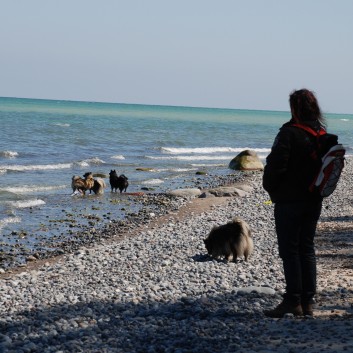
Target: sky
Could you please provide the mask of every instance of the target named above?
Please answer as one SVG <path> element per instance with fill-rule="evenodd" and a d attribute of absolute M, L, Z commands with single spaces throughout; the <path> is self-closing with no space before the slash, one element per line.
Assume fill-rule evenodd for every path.
<path fill-rule="evenodd" d="M 0 97 L 13 97 L 184 106 L 288 111 L 288 96 L 293 89 L 307 88 L 314 91 L 324 112 L 353 114 L 353 0 L 125 0 L 0 0 Z"/>

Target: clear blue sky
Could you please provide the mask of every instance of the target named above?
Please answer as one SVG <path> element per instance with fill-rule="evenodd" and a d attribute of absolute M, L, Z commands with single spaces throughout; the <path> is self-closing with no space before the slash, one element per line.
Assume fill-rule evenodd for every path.
<path fill-rule="evenodd" d="M 324 112 L 353 114 L 353 0 L 139 0 L 0 0 L 0 96 L 170 105 L 276 110 L 288 110 L 288 95 L 292 90 L 305 87 L 315 91 Z"/>

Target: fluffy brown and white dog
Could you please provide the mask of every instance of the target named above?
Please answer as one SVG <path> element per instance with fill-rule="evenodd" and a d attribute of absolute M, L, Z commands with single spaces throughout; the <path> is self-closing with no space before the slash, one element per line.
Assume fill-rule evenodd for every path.
<path fill-rule="evenodd" d="M 71 184 L 73 192 L 74 194 L 77 190 L 78 191 L 84 195 L 87 190 L 92 191 L 96 194 L 102 194 L 106 185 L 103 179 L 99 178 L 94 180 L 92 172 L 88 172 L 83 175 L 84 179 L 79 176 L 73 176 L 72 179 L 72 184 Z"/>
<path fill-rule="evenodd" d="M 74 195 L 76 192 L 77 191 L 82 194 L 85 195 L 86 191 L 89 190 L 90 186 L 90 183 L 87 183 L 85 179 L 84 179 L 79 176 L 75 175 L 72 177 L 72 181 L 71 185 L 73 192 Z"/>
<path fill-rule="evenodd" d="M 245 221 L 240 218 L 236 217 L 232 221 L 220 226 L 214 226 L 208 236 L 204 241 L 207 250 L 209 255 L 215 258 L 225 257 L 229 262 L 232 258 L 235 263 L 238 257 L 244 256 L 246 262 L 251 254 L 252 254 L 254 246 L 249 225 Z"/>
<path fill-rule="evenodd" d="M 91 187 L 90 192 L 90 194 L 92 190 L 95 194 L 103 194 L 105 189 L 106 185 L 105 181 L 101 178 L 96 178 L 98 179 L 94 179 L 94 184 L 92 188 Z"/>

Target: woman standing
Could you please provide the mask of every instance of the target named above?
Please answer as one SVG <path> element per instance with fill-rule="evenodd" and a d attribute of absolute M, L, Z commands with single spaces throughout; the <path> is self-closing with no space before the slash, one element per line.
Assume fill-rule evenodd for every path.
<path fill-rule="evenodd" d="M 314 239 L 317 223 L 320 216 L 322 204 L 322 196 L 309 191 L 309 187 L 320 167 L 320 159 L 313 158 L 313 154 L 317 149 L 317 137 L 307 132 L 304 128 L 308 128 L 325 135 L 325 123 L 317 100 L 313 92 L 306 89 L 301 89 L 291 93 L 289 99 L 292 119 L 281 127 L 266 161 L 263 178 L 263 186 L 275 204 L 274 209 L 275 224 L 278 242 L 279 254 L 282 260 L 286 285 L 286 290 L 282 301 L 276 308 L 263 312 L 267 316 L 277 318 L 283 317 L 287 313 L 291 313 L 296 316 L 305 315 L 313 315 L 314 296 L 316 292 L 316 260 L 314 246 Z"/>

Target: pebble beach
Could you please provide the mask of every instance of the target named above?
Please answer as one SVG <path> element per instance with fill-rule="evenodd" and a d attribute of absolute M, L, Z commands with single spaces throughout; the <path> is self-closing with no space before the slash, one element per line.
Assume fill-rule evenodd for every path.
<path fill-rule="evenodd" d="M 317 232 L 316 244 L 318 265 L 318 288 L 314 317 L 295 318 L 289 315 L 282 319 L 271 319 L 264 316 L 263 311 L 279 304 L 284 288 L 282 266 L 278 255 L 273 215 L 273 207 L 261 184 L 263 172 L 251 172 L 242 177 L 241 184 L 247 186 L 238 196 L 208 197 L 181 197 L 170 202 L 168 211 L 161 214 L 151 212 L 144 222 L 126 224 L 123 233 L 117 233 L 114 227 L 110 228 L 110 236 L 102 236 L 99 241 L 83 245 L 73 251 L 51 258 L 34 261 L 23 267 L 11 269 L 0 274 L 0 352 L 154 352 L 281 352 L 285 353 L 308 352 L 353 352 L 353 159 L 348 158 L 336 192 L 325 200 Z M 251 226 L 255 249 L 248 261 L 229 262 L 210 258 L 207 254 L 203 241 L 213 226 L 229 222 L 235 215 L 242 218 Z"/>

